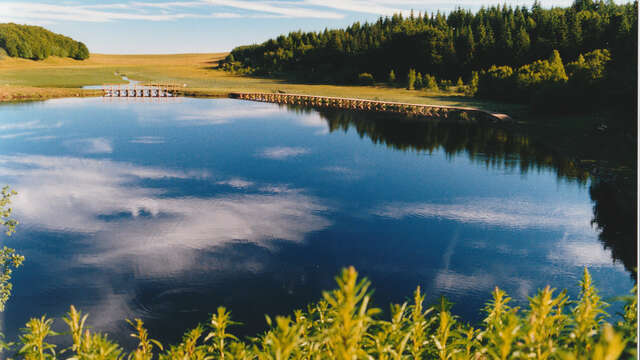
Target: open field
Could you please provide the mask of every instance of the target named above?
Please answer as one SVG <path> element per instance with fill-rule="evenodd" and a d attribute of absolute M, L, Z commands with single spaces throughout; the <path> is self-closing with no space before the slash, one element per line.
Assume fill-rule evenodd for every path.
<path fill-rule="evenodd" d="M 489 102 L 463 96 L 457 93 L 413 91 L 385 86 L 353 86 L 306 84 L 293 83 L 281 80 L 234 75 L 215 69 L 218 61 L 224 57 L 226 53 L 154 55 L 114 55 L 94 54 L 87 60 L 81 61 L 51 57 L 43 61 L 36 61 L 4 57 L 0 61 L 0 80 L 5 96 L 0 96 L 0 99 L 16 99 L 10 95 L 14 89 L 18 92 L 33 91 L 33 98 L 41 98 L 65 96 L 66 91 L 44 90 L 40 88 L 78 88 L 85 85 L 118 84 L 124 83 L 117 74 L 123 74 L 134 80 L 153 82 L 175 82 L 183 86 L 185 95 L 210 97 L 225 96 L 232 92 L 271 92 L 278 91 L 310 95 L 356 98 L 424 104 L 474 107 L 514 115 L 523 112 L 522 106 Z M 97 94 L 75 89 L 76 93 L 90 95 Z"/>

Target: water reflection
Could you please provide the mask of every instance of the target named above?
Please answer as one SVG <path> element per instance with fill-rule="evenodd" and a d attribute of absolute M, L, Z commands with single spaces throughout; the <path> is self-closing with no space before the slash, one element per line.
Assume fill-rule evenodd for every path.
<path fill-rule="evenodd" d="M 441 149 L 451 156 L 464 153 L 473 161 L 493 167 L 515 169 L 524 174 L 532 170 L 539 171 L 546 169 L 553 171 L 561 179 L 583 183 L 590 179 L 589 192 L 594 203 L 591 223 L 600 230 L 599 237 L 605 248 L 610 250 L 614 261 L 621 261 L 634 277 L 637 260 L 637 217 L 635 180 L 637 176 L 633 161 L 612 171 L 609 158 L 596 159 L 591 167 L 601 170 L 593 177 L 586 168 L 578 164 L 580 149 L 574 149 L 574 154 L 560 154 L 547 144 L 542 145 L 538 139 L 513 130 L 478 123 L 470 124 L 451 124 L 436 122 L 420 122 L 398 117 L 381 116 L 341 111 L 321 110 L 320 114 L 326 121 L 331 132 L 355 129 L 361 137 L 367 137 L 377 144 L 383 144 L 394 149 L 431 152 Z M 503 222 L 503 225 L 528 223 L 532 225 L 546 226 L 555 223 L 566 225 L 574 224 L 584 214 L 576 214 L 584 209 L 556 209 L 542 208 L 537 213 L 545 216 L 528 218 L 519 212 L 526 204 L 509 202 L 515 206 L 497 214 L 493 213 L 490 199 L 482 199 L 476 211 L 467 207 L 454 208 L 450 205 L 411 205 L 402 209 L 391 207 L 386 210 L 398 213 L 437 216 L 463 219 L 468 218 L 474 221 Z M 603 252 L 591 246 L 580 250 L 582 254 L 597 254 L 601 260 Z M 584 141 L 586 147 L 599 142 L 587 137 Z M 306 112 L 310 110 L 292 106 L 293 111 Z M 507 206 L 502 200 L 498 200 L 499 206 Z M 578 251 L 571 251 L 575 256 Z"/>
<path fill-rule="evenodd" d="M 270 193 L 258 188 L 257 193 L 215 196 L 208 198 L 168 198 L 162 189 L 141 186 L 136 183 L 146 180 L 206 178 L 210 176 L 206 171 L 173 171 L 110 161 L 78 158 L 22 155 L 18 156 L 0 156 L 0 172 L 15 179 L 22 193 L 15 201 L 16 215 L 26 222 L 47 230 L 60 230 L 96 234 L 99 238 L 101 232 L 110 234 L 99 242 L 104 251 L 85 260 L 91 262 L 107 262 L 122 255 L 143 256 L 149 252 L 166 253 L 166 247 L 178 245 L 196 250 L 240 239 L 264 245 L 271 239 L 301 241 L 306 233 L 327 227 L 331 223 L 316 212 L 328 210 L 319 201 L 294 189 Z M 246 188 L 254 185 L 235 178 L 217 183 Z M 181 269 L 182 265 L 170 266 L 164 262 L 163 267 L 172 271 Z M 134 243 L 128 238 L 136 238 Z"/>

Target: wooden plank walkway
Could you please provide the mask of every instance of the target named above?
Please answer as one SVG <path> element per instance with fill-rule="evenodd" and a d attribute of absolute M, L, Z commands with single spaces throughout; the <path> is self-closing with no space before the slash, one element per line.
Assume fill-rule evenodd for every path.
<path fill-rule="evenodd" d="M 285 104 L 311 106 L 312 107 L 346 109 L 353 110 L 397 113 L 410 116 L 424 117 L 434 119 L 453 121 L 471 121 L 484 119 L 494 122 L 499 121 L 503 122 L 513 120 L 507 115 L 474 108 L 438 105 L 415 104 L 361 99 L 304 95 L 298 94 L 276 93 L 243 93 L 235 92 L 230 94 L 230 97 L 238 99 Z"/>
<path fill-rule="evenodd" d="M 177 86 L 173 84 L 150 84 L 148 85 L 127 85 L 122 87 L 118 85 L 114 86 L 103 86 L 103 96 L 106 97 L 173 97 L 177 96 L 178 90 Z"/>

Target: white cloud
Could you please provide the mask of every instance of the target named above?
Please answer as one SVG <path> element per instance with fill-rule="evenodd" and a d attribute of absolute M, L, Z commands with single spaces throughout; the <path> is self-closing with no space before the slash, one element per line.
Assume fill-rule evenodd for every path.
<path fill-rule="evenodd" d="M 149 21 L 173 21 L 183 19 L 200 18 L 270 17 L 339 19 L 345 17 L 341 13 L 321 10 L 286 1 L 205 0 L 201 1 L 159 3 L 155 2 L 136 2 L 92 5 L 62 4 L 55 4 L 43 2 L 37 3 L 0 2 L 0 21 L 62 21 L 95 22 L 128 21 L 134 20 Z"/>
<path fill-rule="evenodd" d="M 324 167 L 320 170 L 331 173 L 340 177 L 345 180 L 357 180 L 363 176 L 357 171 L 353 169 L 345 167 L 339 166 L 327 166 L 329 167 Z"/>
<path fill-rule="evenodd" d="M 215 101 L 192 99 L 186 107 L 179 104 L 171 103 L 166 104 L 162 103 L 156 104 L 152 107 L 146 107 L 143 109 L 135 108 L 129 108 L 127 104 L 123 104 L 123 108 L 131 109 L 132 111 L 136 112 L 138 121 L 146 123 L 152 123 L 156 124 L 168 123 L 174 126 L 181 123 L 190 126 L 202 126 L 227 124 L 237 120 L 285 113 L 288 111 L 274 104 L 251 102 L 244 102 L 240 104 L 238 100 L 224 99 L 220 99 Z"/>
<path fill-rule="evenodd" d="M 367 13 L 379 15 L 393 15 L 391 14 L 402 12 L 403 9 L 395 6 L 399 3 L 406 5 L 406 3 L 399 1 L 395 2 L 389 1 L 384 2 L 374 1 L 350 0 L 305 0 L 304 3 L 311 5 L 358 13 Z M 420 4 L 413 4 L 416 6 L 424 6 L 424 1 L 421 1 Z M 386 6 L 391 4 L 393 7 Z"/>
<path fill-rule="evenodd" d="M 245 189 L 250 187 L 254 185 L 254 183 L 250 181 L 245 180 L 238 178 L 233 178 L 231 179 L 222 181 L 218 181 L 217 184 L 223 185 L 227 185 L 237 189 Z"/>
<path fill-rule="evenodd" d="M 309 149 L 300 147 L 271 147 L 262 150 L 258 155 L 265 158 L 276 160 L 283 160 L 291 157 L 295 157 L 309 153 Z"/>
<path fill-rule="evenodd" d="M 34 134 L 34 132 L 30 131 L 26 131 L 28 132 L 22 132 L 7 134 L 0 135 L 0 139 L 11 139 L 19 137 L 22 137 Z"/>
<path fill-rule="evenodd" d="M 589 242 L 582 241 L 579 239 L 572 238 L 567 233 L 558 243 L 556 248 L 549 252 L 548 258 L 556 262 L 568 263 L 573 266 L 594 268 L 601 267 L 609 267 L 614 266 L 612 257 L 610 251 L 605 249 L 601 243 L 593 241 Z"/>
<path fill-rule="evenodd" d="M 43 122 L 39 120 L 33 120 L 29 121 L 25 121 L 12 123 L 6 123 L 0 124 L 0 131 L 15 130 L 29 130 L 42 129 L 59 128 L 62 126 L 62 122 L 59 121 L 51 124 Z"/>
<path fill-rule="evenodd" d="M 51 135 L 45 135 L 41 136 L 35 136 L 26 138 L 26 140 L 31 141 L 42 141 L 53 140 L 57 138 L 57 136 Z"/>
<path fill-rule="evenodd" d="M 438 10 L 449 11 L 458 6 L 475 9 L 488 4 L 484 0 L 464 0 L 453 3 L 444 1 L 392 0 L 304 0 L 300 1 L 278 0 L 199 0 L 197 1 L 175 1 L 163 2 L 141 1 L 101 4 L 80 5 L 75 3 L 64 3 L 46 2 L 26 3 L 11 1 L 0 3 L 0 21 L 37 21 L 37 23 L 63 21 L 94 22 L 127 21 L 135 20 L 148 21 L 171 21 L 194 18 L 311 18 L 329 19 L 343 19 L 348 13 L 371 14 L 385 16 L 400 12 L 407 15 L 410 10 L 434 12 Z M 572 1 L 563 0 L 559 1 L 542 1 L 544 7 L 556 6 L 568 6 Z M 507 4 L 531 6 L 533 0 L 512 0 Z"/>
<path fill-rule="evenodd" d="M 457 203 L 447 204 L 417 203 L 393 203 L 372 211 L 375 215 L 393 218 L 401 218 L 411 216 L 430 218 L 438 218 L 462 222 L 521 229 L 526 228 L 543 228 L 566 229 L 583 234 L 592 233 L 591 222 L 591 213 L 589 208 L 584 206 L 562 203 L 552 204 L 521 199 L 505 199 L 482 198 L 478 199 L 463 199 Z"/>
<path fill-rule="evenodd" d="M 206 3 L 230 7 L 238 9 L 254 11 L 287 17 L 306 18 L 342 19 L 344 15 L 339 13 L 323 11 L 316 9 L 307 8 L 299 6 L 298 4 L 286 1 L 256 1 L 234 0 L 206 0 Z"/>
<path fill-rule="evenodd" d="M 29 121 L 22 121 L 10 123 L 0 123 L 0 139 L 9 139 L 33 135 L 36 133 L 32 130 L 39 130 L 56 128 L 60 128 L 63 123 L 60 121 L 52 123 L 49 123 L 38 120 L 31 120 Z M 26 140 L 32 139 L 32 137 Z"/>
<path fill-rule="evenodd" d="M 131 140 L 130 139 L 130 143 L 149 144 L 163 144 L 165 141 L 163 137 L 153 136 L 140 136 L 142 137 L 137 137 Z"/>
<path fill-rule="evenodd" d="M 226 194 L 207 198 L 183 197 L 179 198 L 167 197 L 163 190 L 136 185 L 142 179 L 183 178 L 196 179 L 205 176 L 203 172 L 187 172 L 140 166 L 107 160 L 24 155 L 14 156 L 0 156 L 0 172 L 19 194 L 13 200 L 15 215 L 25 227 L 92 235 L 92 251 L 78 260 L 84 263 L 117 267 L 121 262 L 130 263 L 133 256 L 140 272 L 154 274 L 189 270 L 194 260 L 192 251 L 212 248 L 237 240 L 248 241 L 268 248 L 272 239 L 301 242 L 307 233 L 328 227 L 331 222 L 317 213 L 328 210 L 319 201 L 298 191 L 233 195 Z M 172 248 L 186 249 L 182 255 L 173 253 Z M 232 179 L 230 183 L 249 186 L 249 181 L 240 184 Z M 156 260 L 144 262 L 148 255 Z M 167 260 L 158 263 L 158 257 Z"/>
<path fill-rule="evenodd" d="M 98 154 L 111 153 L 113 152 L 113 148 L 110 141 L 104 138 L 88 138 L 84 139 L 70 140 L 64 142 L 64 145 L 73 150 L 78 151 L 82 153 L 89 154 Z"/>

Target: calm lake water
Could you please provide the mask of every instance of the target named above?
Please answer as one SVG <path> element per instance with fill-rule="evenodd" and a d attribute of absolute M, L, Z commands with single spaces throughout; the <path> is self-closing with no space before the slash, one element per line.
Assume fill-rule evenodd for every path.
<path fill-rule="evenodd" d="M 419 284 L 433 302 L 442 294 L 455 303 L 453 311 L 467 321 L 479 321 L 481 308 L 496 285 L 504 289 L 520 304 L 546 284 L 566 289 L 575 298 L 583 267 L 588 266 L 603 297 L 626 294 L 634 280 L 600 240 L 589 190 L 591 184 L 552 154 L 532 147 L 527 138 L 476 125 L 435 125 L 362 114 L 294 110 L 277 105 L 226 99 L 191 99 L 145 100 L 92 98 L 59 100 L 0 106 L 0 184 L 10 184 L 18 193 L 13 204 L 15 218 L 21 221 L 16 234 L 4 241 L 26 256 L 26 264 L 15 273 L 13 294 L 1 319 L 3 332 L 12 340 L 31 316 L 62 317 L 71 304 L 90 314 L 89 325 L 121 341 L 130 343 L 126 318 L 141 317 L 156 339 L 175 342 L 185 329 L 205 320 L 219 305 L 225 305 L 242 324 L 235 333 L 249 336 L 265 329 L 264 314 L 285 314 L 321 297 L 321 290 L 334 288 L 334 277 L 343 266 L 353 265 L 373 282 L 375 304 L 387 311 L 389 302 L 403 302 Z"/>

